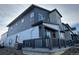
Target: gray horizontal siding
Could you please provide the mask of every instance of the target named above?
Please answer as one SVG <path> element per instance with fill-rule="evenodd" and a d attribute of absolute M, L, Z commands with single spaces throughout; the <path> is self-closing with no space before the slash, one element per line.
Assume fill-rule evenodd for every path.
<path fill-rule="evenodd" d="M 30 17 L 30 13 L 29 13 L 24 16 L 24 17 L 20 19 L 10 27 L 9 26 L 8 32 L 8 36 L 11 35 L 13 35 L 14 34 L 22 31 L 28 29 L 32 27 L 31 24 L 33 22 L 29 21 L 31 20 Z M 22 19 L 24 19 L 24 22 L 22 24 Z M 17 26 L 16 24 L 17 22 Z M 12 30 L 11 28 L 12 26 Z M 33 10 L 33 12 L 34 12 L 34 11 Z"/>
<path fill-rule="evenodd" d="M 37 8 L 35 8 L 27 14 L 25 16 L 21 18 L 12 25 L 9 27 L 8 32 L 8 36 L 9 36 L 22 31 L 28 29 L 32 27 L 33 21 L 32 20 L 34 20 L 38 22 L 38 13 L 39 13 L 45 16 L 45 19 L 43 20 L 47 21 L 48 16 L 48 12 Z M 30 13 L 33 12 L 34 12 L 34 18 L 32 19 L 30 17 Z M 22 24 L 21 19 L 24 19 L 24 22 Z M 17 22 L 17 26 L 16 24 Z M 12 30 L 11 28 L 12 26 Z"/>

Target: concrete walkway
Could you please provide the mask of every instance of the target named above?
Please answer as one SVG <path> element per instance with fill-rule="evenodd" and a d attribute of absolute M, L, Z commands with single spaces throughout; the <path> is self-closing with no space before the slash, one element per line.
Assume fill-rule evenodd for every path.
<path fill-rule="evenodd" d="M 23 48 L 22 51 L 23 49 L 23 54 L 34 55 L 62 55 L 60 54 L 65 53 L 63 52 L 70 48 L 71 47 L 65 47 L 67 48 L 62 48 L 58 49 L 60 48 L 55 48 L 51 50 L 44 48 L 46 49 L 42 48 L 44 49 L 40 48 L 33 48 L 35 49 L 31 48 Z"/>

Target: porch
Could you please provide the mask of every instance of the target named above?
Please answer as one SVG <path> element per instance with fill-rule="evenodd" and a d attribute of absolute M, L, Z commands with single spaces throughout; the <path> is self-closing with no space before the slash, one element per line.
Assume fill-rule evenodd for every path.
<path fill-rule="evenodd" d="M 65 40 L 59 39 L 52 39 L 44 38 L 46 39 L 42 38 L 37 38 L 39 39 L 35 39 L 25 40 L 23 42 L 23 48 L 30 48 L 34 49 L 38 48 L 43 49 L 47 49 L 51 50 L 56 48 L 60 49 L 61 48 L 65 48 L 66 46 L 66 44 Z"/>
<path fill-rule="evenodd" d="M 62 32 L 60 30 L 59 25 L 52 24 L 44 23 L 40 25 L 39 26 L 39 38 L 35 38 L 26 40 L 23 41 L 23 48 L 31 48 L 35 49 L 36 48 L 47 49 L 52 50 L 56 48 L 60 49 L 61 48 L 65 48 L 67 46 L 72 46 L 68 44 L 72 43 L 70 41 L 66 41 L 64 35 L 64 33 L 61 35 Z M 67 42 L 68 42 L 68 43 L 67 44 Z"/>
<path fill-rule="evenodd" d="M 40 25 L 39 28 L 39 38 L 32 39 L 24 40 L 23 43 L 23 48 L 45 48 L 51 50 L 55 48 L 67 47 L 66 46 L 66 44 L 65 39 L 61 38 L 60 37 L 60 30 L 59 25 L 52 24 L 44 23 Z"/>
<path fill-rule="evenodd" d="M 46 40 L 38 39 L 31 39 L 33 40 L 29 40 L 29 44 L 28 41 L 23 41 L 23 49 L 22 47 L 23 54 L 34 55 L 59 55 L 63 53 L 65 52 L 63 51 L 65 51 L 71 47 L 72 46 L 66 46 L 64 42 L 66 41 L 56 39 L 52 39 L 52 44 L 51 46 L 50 41 L 51 39 L 44 39 Z M 26 44 L 26 42 L 27 42 L 27 43 Z"/>

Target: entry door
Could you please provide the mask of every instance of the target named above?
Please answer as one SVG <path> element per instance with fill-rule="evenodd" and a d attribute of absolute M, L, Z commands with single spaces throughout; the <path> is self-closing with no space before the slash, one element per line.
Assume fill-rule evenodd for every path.
<path fill-rule="evenodd" d="M 46 38 L 47 36 L 46 43 L 46 47 L 49 47 L 50 43 L 51 40 L 51 45 L 52 47 L 56 47 L 57 45 L 56 35 L 56 31 L 52 30 L 46 30 Z"/>
<path fill-rule="evenodd" d="M 48 30 L 46 30 L 46 36 L 50 39 L 56 39 L 56 31 L 52 30 L 54 31 Z"/>
<path fill-rule="evenodd" d="M 52 34 L 52 39 L 56 39 L 56 32 L 54 31 L 52 31 L 51 36 Z"/>
<path fill-rule="evenodd" d="M 46 30 L 46 37 L 48 37 L 44 40 L 46 40 L 46 47 L 48 48 L 50 44 L 50 39 L 52 38 L 51 35 L 51 31 L 50 30 Z"/>
<path fill-rule="evenodd" d="M 53 38 L 51 36 L 51 31 L 47 30 L 46 31 L 46 35 L 48 39 L 49 39 Z"/>
<path fill-rule="evenodd" d="M 56 48 L 57 46 L 58 40 L 57 42 L 56 35 L 56 31 L 52 31 L 52 35 L 51 33 L 52 37 L 52 42 L 53 48 Z"/>

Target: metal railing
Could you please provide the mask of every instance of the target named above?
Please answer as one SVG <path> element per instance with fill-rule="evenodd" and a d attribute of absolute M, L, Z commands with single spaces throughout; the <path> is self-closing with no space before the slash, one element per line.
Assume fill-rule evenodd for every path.
<path fill-rule="evenodd" d="M 49 48 L 50 49 L 55 48 L 59 48 L 68 46 L 72 46 L 73 45 L 72 41 L 68 41 L 61 39 L 51 39 L 45 38 L 47 39 L 41 38 L 36 38 L 38 39 L 34 39 L 24 40 L 23 43 L 23 47 L 38 48 Z"/>

